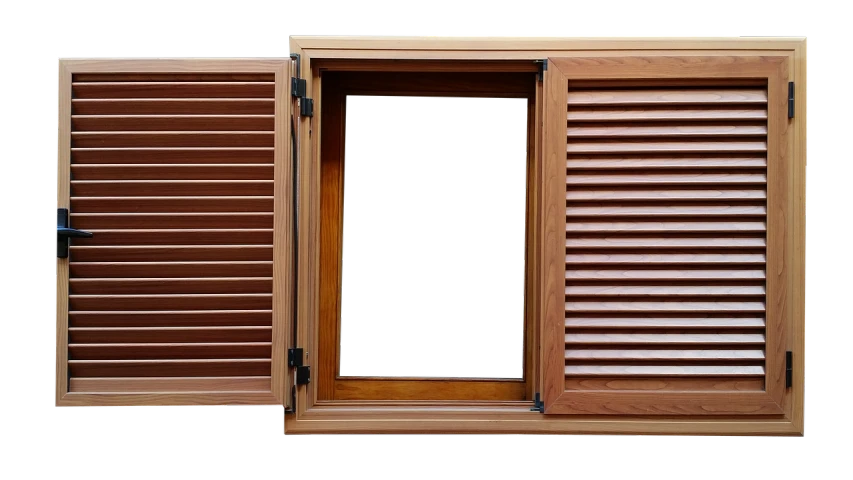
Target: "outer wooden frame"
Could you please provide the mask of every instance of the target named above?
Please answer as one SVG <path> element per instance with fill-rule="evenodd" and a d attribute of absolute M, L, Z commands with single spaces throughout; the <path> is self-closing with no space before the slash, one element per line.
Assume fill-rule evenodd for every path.
<path fill-rule="evenodd" d="M 70 208 L 71 107 L 71 89 L 72 75 L 76 73 L 210 73 L 217 72 L 237 73 L 241 72 L 274 73 L 276 86 L 275 96 L 274 167 L 274 198 L 272 368 L 269 392 L 215 391 L 215 381 L 201 387 L 197 379 L 187 378 L 183 385 L 179 379 L 168 383 L 168 387 L 161 385 L 163 392 L 100 394 L 69 392 L 68 375 L 68 306 L 69 259 L 57 259 L 56 406 L 96 405 L 182 405 L 205 404 L 280 404 L 284 403 L 288 375 L 286 361 L 292 309 L 291 256 L 284 253 L 292 251 L 293 237 L 290 220 L 292 216 L 292 170 L 290 162 L 290 130 L 288 126 L 290 101 L 290 59 L 101 59 L 95 60 L 61 59 L 59 63 L 59 133 L 58 156 L 58 208 Z M 204 387 L 204 392 L 193 391 Z"/>
<path fill-rule="evenodd" d="M 788 126 L 787 109 L 788 57 L 784 55 L 739 56 L 650 56 L 549 58 L 549 68 L 546 79 L 544 136 L 548 141 L 544 146 L 543 171 L 543 236 L 542 273 L 543 278 L 542 321 L 543 400 L 546 414 L 581 414 L 593 411 L 631 413 L 662 411 L 691 413 L 699 415 L 783 415 L 786 398 L 785 379 L 785 341 L 792 291 L 787 288 L 790 283 L 788 266 L 794 259 L 786 254 L 785 241 L 791 232 L 783 215 L 794 207 L 789 199 L 790 153 L 786 147 Z M 575 80 L 640 79 L 668 79 L 758 79 L 766 82 L 768 90 L 768 180 L 766 334 L 765 390 L 752 392 L 691 392 L 565 391 L 565 298 L 566 166 L 566 108 L 569 83 Z"/>
<path fill-rule="evenodd" d="M 790 174 L 788 178 L 789 208 L 780 214 L 785 220 L 789 233 L 785 240 L 790 296 L 786 347 L 794 352 L 794 382 L 784 406 L 784 415 L 770 418 L 714 416 L 645 417 L 641 416 L 547 415 L 531 412 L 529 402 L 504 402 L 497 404 L 478 402 L 318 402 L 313 384 L 297 388 L 295 413 L 285 416 L 285 432 L 290 433 L 380 433 L 588 433 L 798 435 L 803 434 L 804 268 L 804 206 L 806 134 L 806 44 L 803 38 L 728 39 L 710 38 L 684 39 L 531 39 L 291 37 L 291 52 L 300 54 L 302 71 L 308 79 L 308 95 L 315 99 L 315 112 L 319 111 L 319 64 L 333 61 L 352 69 L 375 70 L 370 61 L 378 59 L 395 60 L 399 67 L 418 71 L 424 63 L 439 64 L 447 60 L 466 60 L 474 70 L 482 62 L 510 60 L 536 60 L 551 57 L 699 56 L 782 56 L 788 59 L 788 75 L 797 85 L 796 116 L 789 125 L 788 141 Z M 310 138 L 303 134 L 299 145 L 299 223 L 298 316 L 297 341 L 305 349 L 308 364 L 317 364 L 317 257 L 319 196 L 319 123 L 316 116 L 300 119 L 300 132 L 314 132 Z M 546 144 L 540 128 L 534 135 L 542 141 L 536 149 Z"/>

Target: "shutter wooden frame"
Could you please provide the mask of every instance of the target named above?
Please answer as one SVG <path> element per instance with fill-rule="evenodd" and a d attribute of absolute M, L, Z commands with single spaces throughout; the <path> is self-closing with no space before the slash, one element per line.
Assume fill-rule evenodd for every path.
<path fill-rule="evenodd" d="M 274 75 L 273 255 L 271 379 L 267 389 L 254 384 L 249 388 L 243 388 L 240 381 L 234 381 L 186 377 L 141 379 L 137 381 L 114 379 L 102 383 L 90 382 L 86 393 L 69 391 L 69 287 L 69 258 L 57 259 L 56 405 L 171 405 L 194 404 L 284 404 L 289 393 L 285 351 L 289 347 L 292 304 L 291 255 L 282 254 L 292 250 L 293 234 L 290 222 L 292 211 L 292 167 L 290 156 L 290 129 L 288 123 L 293 103 L 290 96 L 290 58 L 278 59 L 145 59 L 59 60 L 59 97 L 58 208 L 70 208 L 71 152 L 72 75 L 78 74 L 213 74 L 265 73 Z M 98 393 L 100 387 L 111 393 Z"/>
<path fill-rule="evenodd" d="M 787 136 L 788 128 L 787 108 L 788 60 L 783 56 L 625 56 L 621 57 L 550 57 L 546 80 L 545 127 L 544 175 L 544 203 L 542 328 L 543 396 L 546 414 L 714 414 L 782 415 L 784 410 L 786 336 L 793 302 L 789 262 L 794 261 L 786 247 L 792 234 L 786 216 L 795 210 L 790 192 L 792 166 Z M 767 203 L 766 358 L 764 391 L 740 392 L 735 390 L 671 391 L 611 390 L 571 391 L 565 390 L 565 289 L 567 268 L 564 264 L 566 249 L 566 159 L 567 139 L 565 135 L 567 96 L 570 82 L 578 80 L 631 80 L 758 79 L 767 81 Z"/>

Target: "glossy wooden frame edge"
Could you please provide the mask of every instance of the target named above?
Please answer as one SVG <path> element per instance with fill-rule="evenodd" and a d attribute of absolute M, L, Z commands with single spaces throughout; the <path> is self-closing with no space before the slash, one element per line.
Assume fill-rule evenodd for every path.
<path fill-rule="evenodd" d="M 480 403 L 451 402 L 435 404 L 396 402 L 316 402 L 313 387 L 297 389 L 295 413 L 285 416 L 285 433 L 518 433 L 760 435 L 803 435 L 804 337 L 805 133 L 806 38 L 620 39 L 545 39 L 314 37 L 290 38 L 291 52 L 301 54 L 302 72 L 311 72 L 311 60 L 350 60 L 389 59 L 398 61 L 463 59 L 474 60 L 531 60 L 560 56 L 703 55 L 762 54 L 768 52 L 789 56 L 789 77 L 797 83 L 797 114 L 789 127 L 788 143 L 791 150 L 791 207 L 785 216 L 793 231 L 788 240 L 792 306 L 789 318 L 787 345 L 794 353 L 794 381 L 791 401 L 786 403 L 784 418 L 763 419 L 716 416 L 712 418 L 674 417 L 549 416 L 529 411 L 529 404 L 487 406 Z M 298 342 L 306 348 L 309 363 L 315 361 L 316 329 L 312 318 L 316 317 L 316 276 L 310 275 L 317 265 L 316 255 L 305 250 L 319 240 L 310 215 L 320 207 L 316 195 L 319 178 L 319 135 L 314 135 L 308 140 L 300 142 L 300 233 L 297 241 L 300 247 L 300 266 L 298 274 L 299 323 L 296 334 Z M 308 96 L 312 95 L 321 78 L 314 71 L 308 79 Z M 312 118 L 300 118 L 300 129 L 311 133 Z"/>
<path fill-rule="evenodd" d="M 290 250 L 293 240 L 288 218 L 292 216 L 291 185 L 289 115 L 285 115 L 285 101 L 289 106 L 290 90 L 290 58 L 229 59 L 59 59 L 59 90 L 57 206 L 64 209 L 70 206 L 71 104 L 71 82 L 73 73 L 172 72 L 266 72 L 275 74 L 275 112 L 276 118 L 274 138 L 274 239 L 271 383 L 269 392 L 210 392 L 188 393 L 184 392 L 108 393 L 98 394 L 69 392 L 68 377 L 68 299 L 69 259 L 57 259 L 56 386 L 55 406 L 132 405 L 283 404 L 287 385 L 286 350 L 289 344 L 286 332 L 290 331 L 292 304 L 290 273 L 292 269 L 290 256 L 274 253 Z"/>

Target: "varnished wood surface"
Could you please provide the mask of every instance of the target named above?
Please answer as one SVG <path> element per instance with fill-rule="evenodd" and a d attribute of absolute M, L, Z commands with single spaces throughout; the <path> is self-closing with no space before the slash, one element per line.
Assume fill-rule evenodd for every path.
<path fill-rule="evenodd" d="M 288 61 L 116 61 L 66 61 L 72 73 L 65 86 L 71 97 L 63 118 L 68 131 L 66 189 L 70 188 L 71 226 L 94 232 L 92 239 L 75 239 L 65 266 L 71 279 L 66 280 L 67 320 L 65 347 L 72 390 L 58 391 L 60 404 L 205 403 L 269 403 L 283 400 L 283 371 L 271 363 L 284 363 L 283 329 L 273 327 L 286 313 L 273 314 L 287 299 L 273 297 L 276 281 L 290 283 L 275 270 L 274 247 L 287 248 L 276 236 L 275 228 L 282 228 L 289 213 L 276 206 L 287 194 L 273 182 L 283 182 L 277 165 L 284 165 L 285 136 L 282 105 L 289 84 Z M 166 384 L 138 379 L 170 376 Z M 243 379 L 229 384 L 229 378 Z"/>

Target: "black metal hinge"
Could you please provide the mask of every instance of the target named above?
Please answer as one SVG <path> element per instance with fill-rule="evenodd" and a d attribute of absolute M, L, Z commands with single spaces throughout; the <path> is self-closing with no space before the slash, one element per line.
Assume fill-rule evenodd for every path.
<path fill-rule="evenodd" d="M 75 229 L 69 227 L 69 210 L 66 208 L 58 208 L 57 223 L 57 258 L 68 258 L 70 238 L 89 238 L 93 237 L 93 233 Z"/>
<path fill-rule="evenodd" d="M 291 54 L 290 58 L 294 59 L 296 64 L 296 76 L 291 78 L 291 95 L 299 99 L 300 109 L 300 115 L 306 117 L 313 117 L 313 100 L 307 97 L 307 83 L 305 79 L 301 78 L 300 55 L 298 54 Z"/>
<path fill-rule="evenodd" d="M 304 385 L 310 383 L 310 367 L 305 365 L 304 364 L 304 350 L 301 348 L 294 348 L 292 349 L 288 349 L 288 366 L 296 369 L 296 385 Z"/>
<path fill-rule="evenodd" d="M 540 397 L 540 393 L 536 392 L 538 393 L 535 393 L 534 402 L 534 406 L 530 408 L 530 411 L 542 413 L 544 413 L 544 404 L 541 400 Z"/>
<path fill-rule="evenodd" d="M 538 65 L 539 69 L 538 75 L 538 79 L 541 83 L 544 79 L 544 72 L 547 71 L 548 67 L 548 61 L 547 59 L 544 59 L 540 60 L 535 60 L 535 63 Z"/>
<path fill-rule="evenodd" d="M 788 118 L 794 118 L 795 106 L 795 85 L 792 80 L 788 85 Z"/>
<path fill-rule="evenodd" d="M 792 387 L 793 381 L 793 356 L 791 351 L 786 351 L 786 372 L 785 370 L 786 378 L 786 388 Z"/>
<path fill-rule="evenodd" d="M 302 96 L 300 99 L 300 115 L 306 117 L 313 117 L 313 99 Z"/>

